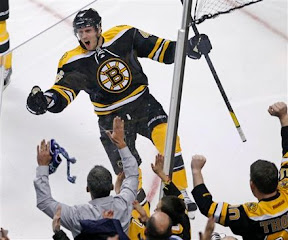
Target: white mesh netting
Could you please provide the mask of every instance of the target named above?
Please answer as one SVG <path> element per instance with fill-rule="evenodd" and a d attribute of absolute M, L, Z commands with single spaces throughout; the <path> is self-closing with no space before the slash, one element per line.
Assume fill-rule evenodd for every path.
<path fill-rule="evenodd" d="M 199 24 L 200 23 L 207 19 L 216 17 L 217 16 L 221 14 L 228 13 L 233 10 L 238 9 L 243 7 L 257 2 L 262 1 L 263 0 L 197 0 L 195 6 L 194 17 L 195 23 Z"/>

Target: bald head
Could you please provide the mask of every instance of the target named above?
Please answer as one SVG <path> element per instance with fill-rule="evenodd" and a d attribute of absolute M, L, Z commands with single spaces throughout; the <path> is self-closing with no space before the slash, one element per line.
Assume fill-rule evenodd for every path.
<path fill-rule="evenodd" d="M 160 234 L 161 234 L 165 233 L 168 229 L 170 225 L 171 220 L 170 219 L 170 218 L 166 213 L 162 212 L 157 212 L 155 213 L 150 217 L 154 218 L 155 223 L 155 227 L 158 229 Z"/>
<path fill-rule="evenodd" d="M 166 213 L 162 212 L 155 212 L 149 219 L 147 222 L 145 234 L 147 240 L 152 240 L 161 238 L 162 239 L 169 239 L 169 238 L 171 235 L 172 222 L 170 218 Z"/>

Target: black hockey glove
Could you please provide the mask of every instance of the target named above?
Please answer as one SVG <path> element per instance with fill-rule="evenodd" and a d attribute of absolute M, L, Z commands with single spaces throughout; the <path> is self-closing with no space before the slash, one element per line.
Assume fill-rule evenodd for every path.
<path fill-rule="evenodd" d="M 200 59 L 202 54 L 207 54 L 211 51 L 212 47 L 212 46 L 209 39 L 207 35 L 203 34 L 198 34 L 200 35 L 196 35 L 188 40 L 187 53 L 188 57 L 192 58 L 193 59 Z"/>
<path fill-rule="evenodd" d="M 31 91 L 27 99 L 27 103 L 26 106 L 27 110 L 33 114 L 38 115 L 43 114 L 47 111 L 48 103 L 46 98 L 40 88 L 41 87 L 35 86 L 34 86 Z"/>

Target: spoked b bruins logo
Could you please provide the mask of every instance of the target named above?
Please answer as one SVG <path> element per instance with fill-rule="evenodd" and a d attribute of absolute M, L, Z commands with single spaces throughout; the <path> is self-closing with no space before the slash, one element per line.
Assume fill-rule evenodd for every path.
<path fill-rule="evenodd" d="M 118 58 L 111 58 L 113 59 L 109 59 L 103 63 L 101 65 L 98 70 L 97 75 L 98 82 L 101 87 L 105 90 L 109 92 L 115 93 L 119 93 L 125 91 L 129 86 L 131 84 L 132 78 L 131 72 L 128 66 L 125 62 Z"/>

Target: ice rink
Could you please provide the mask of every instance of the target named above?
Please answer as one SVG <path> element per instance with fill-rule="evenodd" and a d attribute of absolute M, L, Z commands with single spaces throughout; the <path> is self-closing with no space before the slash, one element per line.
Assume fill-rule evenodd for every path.
<path fill-rule="evenodd" d="M 247 142 L 243 143 L 239 136 L 215 82 L 204 58 L 199 60 L 187 59 L 178 132 L 180 136 L 183 156 L 186 166 L 190 192 L 193 188 L 190 165 L 192 154 L 204 154 L 208 159 L 203 171 L 206 185 L 213 195 L 215 201 L 223 201 L 233 204 L 256 201 L 249 188 L 249 165 L 259 158 L 273 161 L 280 167 L 281 156 L 280 125 L 277 119 L 270 116 L 267 111 L 269 105 L 279 101 L 287 101 L 287 0 L 266 0 L 260 2 L 214 19 L 206 21 L 198 26 L 199 31 L 208 35 L 213 46 L 210 56 L 231 104 L 247 138 Z M 72 174 L 77 176 L 76 184 L 69 183 L 66 179 L 66 163 L 62 164 L 55 174 L 51 175 L 50 182 L 53 196 L 56 200 L 71 205 L 85 203 L 90 200 L 90 195 L 85 191 L 87 174 L 94 164 L 101 164 L 111 170 L 110 163 L 99 139 L 97 117 L 94 113 L 88 95 L 81 93 L 71 105 L 59 114 L 48 113 L 40 116 L 31 115 L 26 109 L 26 99 L 32 87 L 38 84 L 44 91 L 54 84 L 58 62 L 64 52 L 75 47 L 78 43 L 73 33 L 72 24 L 73 16 L 22 45 L 26 41 L 91 2 L 87 0 L 78 1 L 50 0 L 10 0 L 10 17 L 7 23 L 11 44 L 11 49 L 16 48 L 13 52 L 13 71 L 11 83 L 3 94 L 1 114 L 0 215 L 0 226 L 9 230 L 10 239 L 52 239 L 52 220 L 36 208 L 36 198 L 33 183 L 37 164 L 36 157 L 36 147 L 42 139 L 56 139 L 78 162 L 70 167 Z M 176 40 L 182 17 L 182 6 L 179 0 L 99 0 L 88 6 L 95 8 L 102 17 L 102 27 L 104 31 L 116 25 L 127 24 L 163 38 Z M 161 64 L 147 59 L 139 59 L 148 78 L 151 92 L 169 113 L 169 108 L 174 66 Z M 150 167 L 157 152 L 151 142 L 139 136 L 137 143 L 138 150 L 143 160 L 142 164 L 144 189 L 150 194 L 153 189 L 155 176 Z M 198 232 L 204 230 L 207 219 L 197 211 L 195 220 L 191 222 L 193 239 L 198 239 Z M 215 231 L 222 233 L 231 234 L 229 229 L 217 225 Z M 152 212 L 158 199 L 158 189 L 152 200 Z"/>

